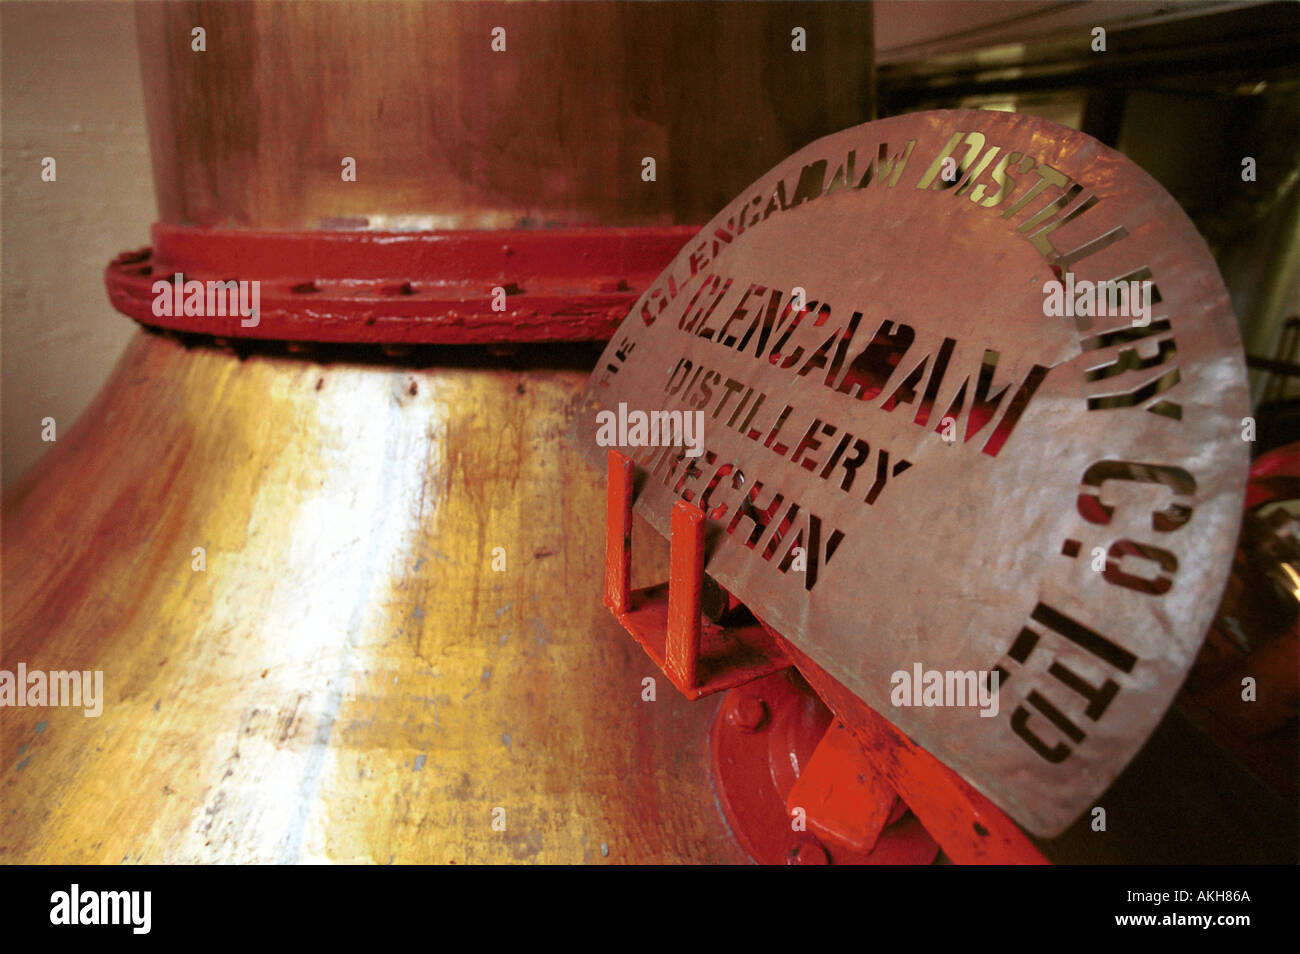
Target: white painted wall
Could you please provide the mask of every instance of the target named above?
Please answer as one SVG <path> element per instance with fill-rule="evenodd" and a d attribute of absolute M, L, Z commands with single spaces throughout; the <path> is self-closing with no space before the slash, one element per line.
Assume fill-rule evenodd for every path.
<path fill-rule="evenodd" d="M 100 388 L 136 325 L 109 305 L 103 282 L 103 268 L 118 251 L 149 245 L 149 226 L 156 217 L 132 4 L 124 3 L 2 3 L 0 7 L 0 416 L 4 485 L 10 486 L 51 446 L 42 442 L 40 420 L 54 416 L 60 436 L 68 430 Z M 57 182 L 41 181 L 41 159 L 47 155 L 56 159 Z"/>

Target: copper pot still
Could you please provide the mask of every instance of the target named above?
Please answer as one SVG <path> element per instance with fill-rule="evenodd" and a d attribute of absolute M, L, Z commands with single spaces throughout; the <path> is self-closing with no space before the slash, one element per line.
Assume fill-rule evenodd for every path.
<path fill-rule="evenodd" d="M 746 859 L 713 804 L 706 752 L 712 706 L 692 706 L 666 689 L 647 702 L 645 680 L 658 675 L 601 605 L 604 481 L 558 439 L 599 349 L 538 344 L 509 355 L 456 345 L 408 353 L 188 339 L 140 330 L 91 408 L 4 500 L 3 666 L 103 672 L 102 714 L 60 707 L 0 722 L 4 751 L 23 753 L 5 777 L 0 857 L 9 862 L 738 862 Z M 276 233 L 427 230 L 664 229 L 698 223 L 800 144 L 871 117 L 871 9 L 862 5 L 367 3 L 140 4 L 137 20 L 160 225 Z M 792 69 L 788 22 L 821 36 L 822 53 Z M 664 571 L 667 552 L 643 532 L 637 562 L 648 579 Z M 657 160 L 656 180 L 643 179 L 644 157 Z"/>

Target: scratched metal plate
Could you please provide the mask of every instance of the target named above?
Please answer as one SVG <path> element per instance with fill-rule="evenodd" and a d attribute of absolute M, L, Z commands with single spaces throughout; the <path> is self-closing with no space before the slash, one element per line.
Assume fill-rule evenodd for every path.
<path fill-rule="evenodd" d="M 1138 750 L 1172 700 L 1202 640 L 1225 583 L 1241 511 L 1248 455 L 1241 422 L 1249 412 L 1239 336 L 1224 288 L 1205 244 L 1172 198 L 1137 166 L 1083 134 L 1033 117 L 986 110 L 912 114 L 859 126 L 812 143 L 762 178 L 708 224 L 632 308 L 593 374 L 575 427 L 591 462 L 604 466 L 597 411 L 704 411 L 703 456 L 633 445 L 646 434 L 613 435 L 638 464 L 637 509 L 665 535 L 676 496 L 692 498 L 710 513 L 707 570 L 835 677 L 967 779 L 1035 834 L 1056 835 L 1091 805 Z M 924 670 L 1000 671 L 999 708 L 894 706 L 892 674 Z M 1102 280 L 1151 281 L 1155 288 L 1149 318 L 1045 315 L 1044 284 L 1069 273 L 1076 290 Z M 786 305 L 803 288 L 803 309 Z"/>

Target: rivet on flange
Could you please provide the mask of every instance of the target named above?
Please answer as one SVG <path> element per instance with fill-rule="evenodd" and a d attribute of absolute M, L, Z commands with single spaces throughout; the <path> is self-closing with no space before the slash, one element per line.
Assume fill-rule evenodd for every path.
<path fill-rule="evenodd" d="M 765 721 L 767 714 L 767 708 L 763 700 L 752 696 L 745 695 L 738 698 L 732 705 L 728 713 L 728 721 L 737 728 L 748 733 L 756 732 Z"/>

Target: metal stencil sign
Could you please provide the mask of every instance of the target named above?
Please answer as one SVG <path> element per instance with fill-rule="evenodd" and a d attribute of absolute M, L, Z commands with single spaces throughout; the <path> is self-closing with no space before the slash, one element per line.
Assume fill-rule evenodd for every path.
<path fill-rule="evenodd" d="M 675 499 L 694 501 L 708 515 L 707 571 L 832 675 L 1038 835 L 1055 835 L 1087 809 L 1137 751 L 1166 710 L 1201 642 L 1224 586 L 1239 522 L 1247 467 L 1245 370 L 1235 321 L 1210 254 L 1186 216 L 1158 184 L 1128 160 L 1080 133 L 1029 116 L 983 111 L 920 113 L 866 124 L 812 143 L 762 178 L 705 226 L 634 306 L 607 348 L 589 384 L 576 427 L 586 454 L 602 467 L 608 446 L 622 448 L 638 465 L 637 509 L 664 535 Z"/>

